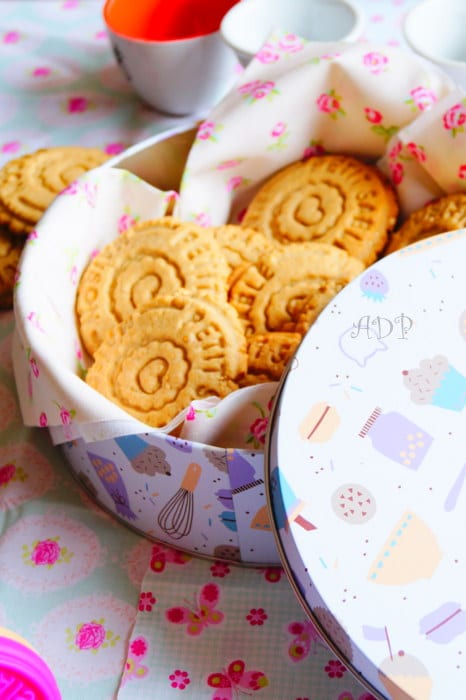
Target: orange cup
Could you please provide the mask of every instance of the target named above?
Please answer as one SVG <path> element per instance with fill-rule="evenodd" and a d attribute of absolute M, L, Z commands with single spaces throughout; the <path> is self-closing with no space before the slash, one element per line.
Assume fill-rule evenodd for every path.
<path fill-rule="evenodd" d="M 224 95 L 234 81 L 237 62 L 234 52 L 222 39 L 219 29 L 223 16 L 238 0 L 130 0 L 106 0 L 103 10 L 103 16 L 116 59 L 137 94 L 146 102 L 157 110 L 177 115 L 190 114 L 208 109 Z"/>

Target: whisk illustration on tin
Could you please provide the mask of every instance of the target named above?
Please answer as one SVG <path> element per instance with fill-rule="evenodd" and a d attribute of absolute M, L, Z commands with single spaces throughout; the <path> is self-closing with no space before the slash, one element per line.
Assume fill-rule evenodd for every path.
<path fill-rule="evenodd" d="M 194 462 L 189 464 L 187 468 L 179 488 L 176 492 L 167 502 L 160 511 L 157 520 L 159 527 L 167 534 L 175 540 L 181 539 L 190 533 L 192 526 L 194 514 L 194 500 L 193 493 L 198 484 L 201 472 L 201 466 Z"/>

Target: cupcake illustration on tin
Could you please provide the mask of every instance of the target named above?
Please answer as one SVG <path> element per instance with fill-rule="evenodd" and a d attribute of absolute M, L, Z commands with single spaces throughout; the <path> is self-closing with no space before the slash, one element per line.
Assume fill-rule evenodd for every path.
<path fill-rule="evenodd" d="M 381 408 L 376 407 L 372 412 L 360 431 L 358 435 L 362 438 L 369 436 L 375 449 L 388 458 L 413 470 L 417 470 L 422 462 L 432 442 L 432 437 L 423 429 L 401 414 L 394 411 L 383 413 Z"/>
<path fill-rule="evenodd" d="M 385 659 L 380 666 L 378 675 L 382 683 L 388 692 L 391 700 L 424 700 L 428 700 L 431 696 L 433 683 L 428 671 L 422 662 L 412 654 L 408 654 L 400 650 L 397 654 Z"/>
<path fill-rule="evenodd" d="M 404 386 L 410 390 L 411 401 L 419 405 L 430 405 L 456 411 L 462 411 L 466 404 L 466 378 L 450 364 L 447 358 L 442 355 L 437 355 L 432 358 L 422 360 L 417 368 L 402 371 Z"/>

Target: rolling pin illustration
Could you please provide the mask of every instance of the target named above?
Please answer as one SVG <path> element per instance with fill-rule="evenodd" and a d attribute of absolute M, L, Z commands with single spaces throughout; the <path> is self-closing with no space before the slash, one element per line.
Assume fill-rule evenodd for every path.
<path fill-rule="evenodd" d="M 201 472 L 201 466 L 194 462 L 189 464 L 182 481 L 180 487 L 177 491 L 167 502 L 161 510 L 157 519 L 157 523 L 164 532 L 174 539 L 180 539 L 186 536 L 190 533 L 192 526 L 194 511 L 194 502 L 193 493 L 198 484 Z"/>

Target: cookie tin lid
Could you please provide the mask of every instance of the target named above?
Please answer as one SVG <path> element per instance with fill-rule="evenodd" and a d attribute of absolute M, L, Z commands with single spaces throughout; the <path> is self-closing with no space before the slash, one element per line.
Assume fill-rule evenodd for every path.
<path fill-rule="evenodd" d="M 40 655 L 20 636 L 4 628 L 0 628 L 0 698 L 8 698 L 12 700 L 26 698 L 30 700 L 61 700 L 61 694 L 51 671 Z"/>
<path fill-rule="evenodd" d="M 466 229 L 432 237 L 391 254 L 370 267 L 330 302 L 303 340 L 279 388 L 272 418 L 266 458 L 269 503 L 282 562 L 303 606 L 344 663 L 366 682 L 372 693 L 397 700 L 459 698 L 466 683 L 466 582 L 465 533 L 466 487 L 466 280 L 463 269 L 466 258 Z"/>

